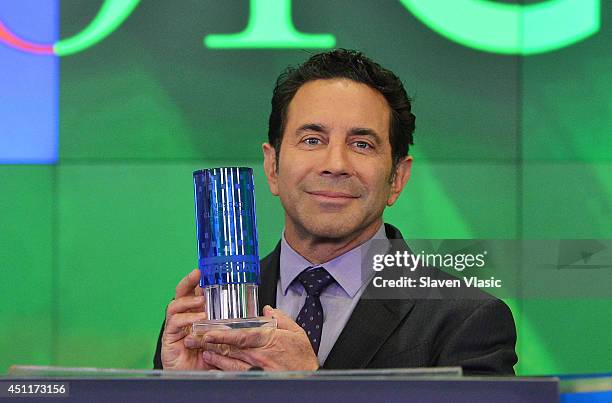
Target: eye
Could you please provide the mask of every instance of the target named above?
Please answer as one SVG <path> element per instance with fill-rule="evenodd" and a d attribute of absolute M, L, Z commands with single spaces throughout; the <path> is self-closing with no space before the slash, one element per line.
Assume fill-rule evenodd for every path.
<path fill-rule="evenodd" d="M 357 148 L 364 149 L 371 149 L 372 147 L 368 142 L 362 141 L 356 141 L 354 143 Z"/>
<path fill-rule="evenodd" d="M 320 139 L 316 138 L 307 138 L 303 140 L 304 143 L 308 145 L 316 145 L 320 144 Z"/>

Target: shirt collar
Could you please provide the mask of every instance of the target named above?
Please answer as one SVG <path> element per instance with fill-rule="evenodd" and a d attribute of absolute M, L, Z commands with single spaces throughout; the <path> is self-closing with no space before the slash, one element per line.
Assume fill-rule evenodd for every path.
<path fill-rule="evenodd" d="M 365 282 L 369 280 L 368 278 L 363 278 L 361 271 L 362 259 L 362 251 L 368 250 L 371 244 L 374 239 L 387 239 L 385 232 L 384 225 L 381 224 L 377 232 L 369 239 L 365 242 L 349 251 L 325 263 L 314 265 L 293 249 L 287 242 L 283 233 L 281 242 L 280 263 L 280 282 L 283 295 L 287 294 L 288 289 L 300 273 L 309 266 L 316 267 L 324 267 L 332 276 L 343 290 L 352 298 L 359 290 Z"/>

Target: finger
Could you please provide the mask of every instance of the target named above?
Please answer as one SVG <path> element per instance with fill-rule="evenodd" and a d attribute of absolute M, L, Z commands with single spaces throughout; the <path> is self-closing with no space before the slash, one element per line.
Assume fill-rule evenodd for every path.
<path fill-rule="evenodd" d="M 210 351 L 220 355 L 226 356 L 232 358 L 241 359 L 240 355 L 237 351 L 236 347 L 225 344 L 209 343 L 202 343 L 202 348 L 206 351 Z"/>
<path fill-rule="evenodd" d="M 203 341 L 203 336 L 191 333 L 186 336 L 185 337 L 183 341 L 186 348 L 193 349 L 201 349 L 205 343 Z"/>
<path fill-rule="evenodd" d="M 204 303 L 205 301 L 203 296 L 190 296 L 188 297 L 182 297 L 178 299 L 173 300 L 168 306 L 166 313 L 166 317 L 167 319 L 171 316 L 178 313 L 191 312 L 204 312 Z"/>
<path fill-rule="evenodd" d="M 193 270 L 179 282 L 176 288 L 175 298 L 177 299 L 184 296 L 189 296 L 194 295 L 195 289 L 199 282 L 200 278 L 200 272 L 197 268 Z"/>
<path fill-rule="evenodd" d="M 263 308 L 264 317 L 270 317 L 276 319 L 277 323 L 277 328 L 280 329 L 296 332 L 297 331 L 303 331 L 303 329 L 290 317 L 281 310 L 279 309 L 275 309 L 268 305 Z"/>
<path fill-rule="evenodd" d="M 225 344 L 210 343 L 204 342 L 203 336 L 190 334 L 185 337 L 183 341 L 186 348 L 193 349 L 201 349 L 219 354 L 220 355 L 227 356 L 233 358 L 241 359 L 242 355 L 241 351 L 234 346 L 232 346 Z"/>
<path fill-rule="evenodd" d="M 240 372 L 247 371 L 253 366 L 249 364 L 237 359 L 227 357 L 208 351 L 204 351 L 202 354 L 204 361 L 208 364 L 223 370 L 224 371 Z"/>
<path fill-rule="evenodd" d="M 218 331 L 212 331 L 208 332 L 204 335 L 203 342 L 207 343 L 226 344 L 234 346 L 240 349 L 255 348 L 262 347 L 266 345 L 270 339 L 272 332 L 276 329 L 270 328 L 259 328 L 255 329 L 235 329 Z"/>
<path fill-rule="evenodd" d="M 190 334 L 185 337 L 183 341 L 186 348 L 193 349 L 200 349 L 218 354 L 224 356 L 240 360 L 254 366 L 260 366 L 261 362 L 257 358 L 256 349 L 247 349 L 243 350 L 233 346 L 225 344 L 209 343 L 204 342 L 202 336 Z"/>
<path fill-rule="evenodd" d="M 247 363 L 251 365 L 259 365 L 259 363 L 251 359 L 249 352 L 253 350 L 250 349 L 242 350 L 234 346 L 229 345 L 225 344 L 207 343 L 202 343 L 202 348 L 206 351 L 208 351 L 224 356 L 240 360 Z"/>
<path fill-rule="evenodd" d="M 203 311 L 198 313 L 178 313 L 169 318 L 165 326 L 163 336 L 165 342 L 169 342 L 171 343 L 181 339 L 191 332 L 191 326 L 193 322 L 207 319 L 207 314 Z"/>

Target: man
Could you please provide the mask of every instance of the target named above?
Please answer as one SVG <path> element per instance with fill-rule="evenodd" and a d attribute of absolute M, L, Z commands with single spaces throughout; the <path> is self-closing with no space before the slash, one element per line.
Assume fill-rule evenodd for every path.
<path fill-rule="evenodd" d="M 261 261 L 260 299 L 264 316 L 277 318 L 278 328 L 220 331 L 210 332 L 202 339 L 193 338 L 185 330 L 192 322 L 207 318 L 202 310 L 203 298 L 198 287 L 199 273 L 196 269 L 177 284 L 175 299 L 168 307 L 154 362 L 156 368 L 183 370 L 214 369 L 238 371 L 260 368 L 266 370 L 298 370 L 440 366 L 461 366 L 467 374 L 514 374 L 516 333 L 512 316 L 506 305 L 494 298 L 483 298 L 484 292 L 469 298 L 446 297 L 430 298 L 377 299 L 366 296 L 372 288 L 371 276 L 361 274 L 363 251 L 375 249 L 381 240 L 402 238 L 398 230 L 382 221 L 383 210 L 397 200 L 410 175 L 412 157 L 407 155 L 415 126 L 410 103 L 400 79 L 357 51 L 337 50 L 315 55 L 297 68 L 290 68 L 279 77 L 273 95 L 267 143 L 263 145 L 264 168 L 271 192 L 280 198 L 285 211 L 285 227 L 282 239 L 274 251 Z M 434 275 L 444 279 L 446 274 L 436 271 Z M 402 240 L 399 249 L 408 250 Z"/>

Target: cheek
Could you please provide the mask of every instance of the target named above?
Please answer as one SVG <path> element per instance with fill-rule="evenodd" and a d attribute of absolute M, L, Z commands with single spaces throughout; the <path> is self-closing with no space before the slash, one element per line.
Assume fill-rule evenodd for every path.
<path fill-rule="evenodd" d="M 374 173 L 368 178 L 367 182 L 369 190 L 369 198 L 373 201 L 378 201 L 382 199 L 386 200 L 390 194 L 391 186 L 388 179 L 388 175 L 380 176 L 380 172 Z"/>
<path fill-rule="evenodd" d="M 297 158 L 288 153 L 286 156 L 281 157 L 279 168 L 279 187 L 281 183 L 284 189 L 278 189 L 285 192 L 291 192 L 295 190 L 295 188 L 301 186 L 302 183 L 307 180 L 308 175 L 312 170 L 312 168 L 308 162 Z"/>
<path fill-rule="evenodd" d="M 295 166 L 290 163 L 284 165 L 281 161 L 281 165 L 279 166 L 278 185 L 278 193 L 282 201 L 283 200 L 288 200 L 295 199 L 295 195 L 299 188 L 300 184 L 300 173 Z"/>

